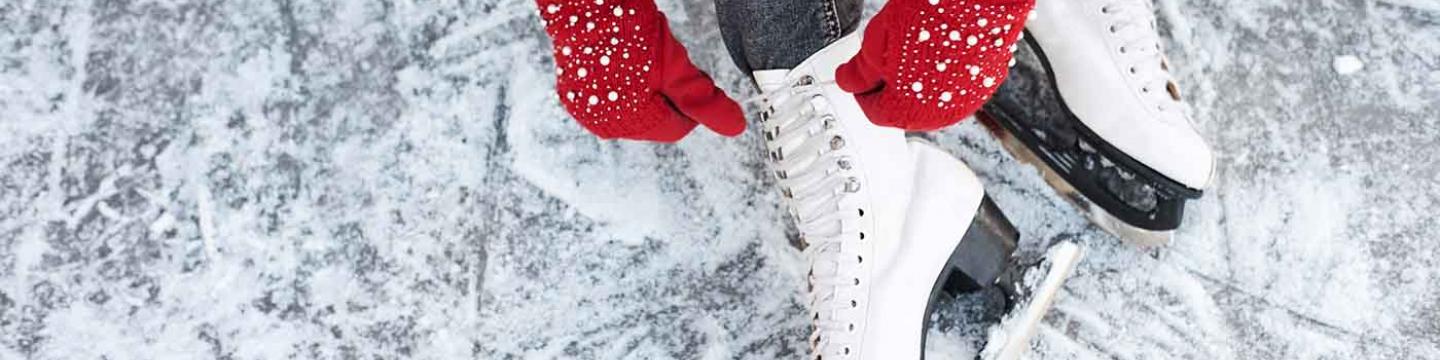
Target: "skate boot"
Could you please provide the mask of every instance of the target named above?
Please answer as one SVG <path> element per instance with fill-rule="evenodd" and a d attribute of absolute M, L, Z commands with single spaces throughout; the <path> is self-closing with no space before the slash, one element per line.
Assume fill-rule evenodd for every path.
<path fill-rule="evenodd" d="M 1017 52 L 1011 74 L 979 116 L 1000 133 L 1005 146 L 1021 160 L 1033 163 L 1045 173 L 1047 181 L 1103 228 L 1129 242 L 1145 246 L 1164 245 L 1181 222 L 1185 201 L 1200 197 L 1210 178 L 1214 164 L 1211 151 L 1184 113 L 1179 90 L 1168 70 L 1169 66 L 1161 48 L 1150 0 L 1038 0 Z"/>
<path fill-rule="evenodd" d="M 901 130 L 871 124 L 852 96 L 833 83 L 835 68 L 858 52 L 860 39 L 852 34 L 817 52 L 794 69 L 757 71 L 754 75 L 765 99 L 762 128 L 770 164 L 785 204 L 805 243 L 804 253 L 809 263 L 809 307 L 813 330 L 810 340 L 814 359 L 921 359 L 930 304 L 948 283 L 954 292 L 993 285 L 1007 267 L 1018 234 L 986 197 L 978 178 L 964 165 L 945 152 L 919 140 L 907 140 Z"/>

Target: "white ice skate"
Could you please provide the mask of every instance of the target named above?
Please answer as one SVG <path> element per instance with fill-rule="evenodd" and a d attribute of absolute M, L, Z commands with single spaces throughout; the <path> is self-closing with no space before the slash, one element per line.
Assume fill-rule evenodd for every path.
<path fill-rule="evenodd" d="M 1037 0 L 1036 9 L 1026 27 L 1025 39 L 1015 54 L 1016 66 L 980 117 L 1002 129 L 1007 149 L 1046 172 L 1046 180 L 1088 214 L 1098 225 L 1126 240 L 1143 246 L 1164 245 L 1181 222 L 1185 201 L 1200 197 L 1212 174 L 1213 155 L 1184 112 L 1178 88 L 1168 70 L 1169 66 L 1161 48 L 1150 0 Z"/>
<path fill-rule="evenodd" d="M 929 307 L 944 285 L 961 288 L 992 286 L 1008 266 L 1017 236 L 1012 226 L 986 198 L 978 178 L 959 160 L 921 140 L 907 140 L 901 130 L 876 126 L 867 119 L 852 96 L 833 84 L 834 69 L 857 52 L 860 40 L 853 34 L 820 51 L 793 69 L 760 71 L 754 74 L 767 106 L 762 127 L 771 164 L 785 203 L 806 245 L 804 252 L 810 264 L 809 307 L 814 328 L 810 340 L 814 359 L 922 359 Z"/>

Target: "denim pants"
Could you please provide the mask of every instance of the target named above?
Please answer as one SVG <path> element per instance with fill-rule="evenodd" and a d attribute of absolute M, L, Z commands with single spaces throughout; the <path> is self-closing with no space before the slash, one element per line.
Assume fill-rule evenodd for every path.
<path fill-rule="evenodd" d="M 863 10 L 863 0 L 715 0 L 718 21 L 724 42 L 736 65 L 746 74 L 758 70 L 787 69 L 798 65 L 814 53 L 856 29 Z"/>

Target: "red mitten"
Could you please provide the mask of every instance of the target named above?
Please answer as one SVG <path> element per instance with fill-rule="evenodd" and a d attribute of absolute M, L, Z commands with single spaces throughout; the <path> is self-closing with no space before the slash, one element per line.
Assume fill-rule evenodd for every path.
<path fill-rule="evenodd" d="M 724 136 L 738 135 L 745 127 L 743 112 L 737 103 L 716 87 L 711 79 L 693 65 L 682 45 L 675 40 L 664 17 L 651 0 L 536 0 L 547 30 L 552 39 L 557 68 L 557 92 L 563 105 L 581 125 L 601 138 L 623 138 L 667 142 L 677 141 L 688 133 L 699 123 Z"/>
<path fill-rule="evenodd" d="M 1007 75 L 1014 45 L 1023 30 L 1024 21 L 1033 7 L 1033 0 L 890 0 L 867 26 L 859 53 L 837 69 L 836 78 L 840 88 L 852 93 L 871 121 L 878 125 L 914 130 L 935 130 L 955 123 L 977 110 L 992 94 Z"/>

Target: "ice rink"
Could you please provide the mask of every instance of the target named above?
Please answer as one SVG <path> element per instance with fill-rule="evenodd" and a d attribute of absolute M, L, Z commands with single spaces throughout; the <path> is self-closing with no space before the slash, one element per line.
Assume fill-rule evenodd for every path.
<path fill-rule="evenodd" d="M 298 358 L 665 359 L 800 358 L 806 353 L 805 267 L 762 157 L 762 140 L 754 130 L 731 140 L 700 130 L 676 146 L 599 141 L 576 125 L 554 100 L 551 51 L 532 0 L 368 1 L 357 0 L 115 1 L 0 0 L 0 359 L 277 359 Z M 974 121 L 930 135 L 980 174 L 993 198 L 1020 228 L 1027 251 L 1052 238 L 1077 239 L 1089 250 L 1034 343 L 1036 359 L 1391 359 L 1440 357 L 1440 53 L 1440 2 L 1429 0 L 1158 0 L 1157 9 L 1166 46 L 1197 125 L 1219 154 L 1214 188 L 1188 208 L 1185 226 L 1170 247 L 1139 251 L 1094 228 L 1043 183 L 1035 169 L 1017 163 Z M 724 51 L 709 0 L 661 0 L 660 6 L 697 61 L 736 99 L 756 95 Z M 964 322 L 965 300 L 942 305 L 931 332 L 930 359 L 969 358 L 978 326 Z"/>

